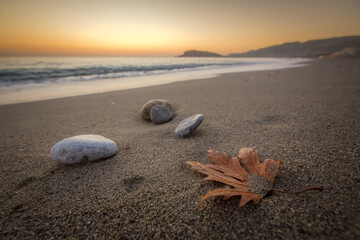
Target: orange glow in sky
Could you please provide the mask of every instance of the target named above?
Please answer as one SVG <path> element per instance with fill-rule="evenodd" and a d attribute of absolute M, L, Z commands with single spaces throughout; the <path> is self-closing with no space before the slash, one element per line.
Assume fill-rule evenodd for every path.
<path fill-rule="evenodd" d="M 195 49 L 217 52 L 221 54 L 237 53 L 281 43 L 351 35 L 360 35 L 360 1 L 354 0 L 304 0 L 300 1 L 278 0 L 184 0 L 180 1 L 164 0 L 53 0 L 0 0 L 0 54 L 18 54 L 83 55 L 156 56 L 172 56 L 181 54 L 185 50 Z"/>

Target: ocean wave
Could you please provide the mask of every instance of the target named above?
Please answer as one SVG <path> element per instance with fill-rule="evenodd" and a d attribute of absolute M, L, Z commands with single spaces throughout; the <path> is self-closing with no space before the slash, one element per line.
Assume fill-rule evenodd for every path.
<path fill-rule="evenodd" d="M 254 62 L 222 60 L 215 60 L 211 61 L 207 60 L 187 60 L 190 62 L 180 63 L 174 62 L 166 64 L 163 61 L 158 64 L 152 63 L 160 60 L 155 60 L 149 60 L 130 65 L 123 62 L 118 64 L 111 62 L 109 65 L 109 62 L 101 62 L 89 64 L 72 64 L 76 66 L 63 65 L 60 60 L 58 66 L 54 68 L 54 61 L 43 62 L 39 61 L 34 61 L 33 64 L 29 64 L 28 61 L 24 64 L 20 64 L 10 67 L 0 68 L 0 87 L 4 87 L 16 85 L 45 83 L 52 82 L 86 81 L 92 80 L 127 77 L 134 76 L 140 76 L 173 72 L 197 70 L 238 65 L 254 64 Z"/>

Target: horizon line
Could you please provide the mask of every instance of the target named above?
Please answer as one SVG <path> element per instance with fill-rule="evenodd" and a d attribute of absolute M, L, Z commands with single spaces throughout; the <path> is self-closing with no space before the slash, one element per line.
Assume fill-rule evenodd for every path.
<path fill-rule="evenodd" d="M 209 50 L 200 50 L 192 48 L 193 49 L 184 50 L 179 54 L 168 54 L 158 53 L 148 54 L 144 53 L 143 55 L 139 54 L 125 54 L 117 53 L 113 54 L 109 53 L 98 53 L 100 54 L 92 53 L 55 53 L 57 52 L 51 53 L 52 52 L 46 53 L 6 53 L 8 52 L 0 53 L 0 57 L 178 57 L 188 51 L 195 51 L 215 53 L 220 55 L 224 57 L 227 57 L 232 54 L 241 54 L 266 48 L 271 47 L 292 43 L 304 43 L 313 41 L 330 39 L 343 38 L 360 37 L 360 35 L 346 35 L 344 36 L 337 36 L 325 38 L 312 39 L 304 41 L 287 41 L 280 43 L 263 47 L 240 52 L 236 51 L 231 51 L 230 53 L 224 54 L 215 51 Z"/>

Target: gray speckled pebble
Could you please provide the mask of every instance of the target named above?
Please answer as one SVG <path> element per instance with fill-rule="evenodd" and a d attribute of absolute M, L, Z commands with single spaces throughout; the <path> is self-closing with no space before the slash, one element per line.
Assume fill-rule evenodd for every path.
<path fill-rule="evenodd" d="M 192 116 L 185 119 L 180 122 L 175 131 L 176 134 L 183 137 L 188 135 L 191 133 L 200 125 L 204 118 L 203 114 L 194 114 L 196 115 L 192 115 Z"/>
<path fill-rule="evenodd" d="M 171 120 L 172 118 L 172 114 L 171 112 L 166 106 L 162 105 L 157 105 L 153 107 L 152 107 L 150 111 L 150 115 L 151 121 L 155 123 L 156 124 L 160 124 L 165 123 Z"/>
<path fill-rule="evenodd" d="M 118 152 L 118 148 L 117 144 L 113 141 L 102 136 L 98 135 L 80 135 L 64 139 L 54 145 L 51 149 L 50 154 L 52 159 L 62 164 L 72 164 L 98 160 L 110 157 Z"/>
<path fill-rule="evenodd" d="M 151 120 L 150 113 L 151 110 L 153 106 L 159 105 L 163 105 L 167 107 L 170 111 L 172 109 L 171 105 L 168 100 L 162 99 L 153 99 L 144 104 L 141 109 L 140 113 L 141 117 L 145 120 Z"/>

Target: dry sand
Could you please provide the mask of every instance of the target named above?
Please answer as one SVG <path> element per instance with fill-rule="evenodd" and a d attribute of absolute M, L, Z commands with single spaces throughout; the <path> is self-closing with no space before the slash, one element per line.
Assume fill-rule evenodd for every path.
<path fill-rule="evenodd" d="M 1 174 L 0 239 L 62 238 L 99 239 L 341 239 L 354 239 L 360 237 L 360 177 L 359 173 L 360 145 L 360 59 L 315 61 L 310 66 L 292 69 L 228 74 L 214 78 L 129 90 L 28 103 L 0 106 L 0 166 Z M 325 186 L 325 192 L 309 192 L 297 195 L 275 193 L 260 201 L 259 205 L 248 204 L 239 209 L 237 197 L 224 202 L 221 198 L 211 198 L 205 201 L 201 207 L 196 206 L 204 193 L 223 184 L 202 181 L 203 176 L 191 170 L 184 161 L 198 161 L 206 164 L 206 151 L 212 148 L 235 156 L 241 147 L 256 147 L 260 158 L 274 158 L 284 161 L 275 180 L 275 188 L 297 190 L 315 184 Z M 117 142 L 121 151 L 113 158 L 83 165 L 61 166 L 51 160 L 49 154 L 51 146 L 61 139 L 75 135 L 92 133 L 102 135 Z M 157 125 L 141 120 L 139 110 L 146 101 L 157 98 L 167 98 L 175 107 L 175 118 L 169 123 Z M 195 113 L 202 113 L 206 117 L 193 136 L 183 139 L 175 135 L 174 130 L 181 120 Z"/>

